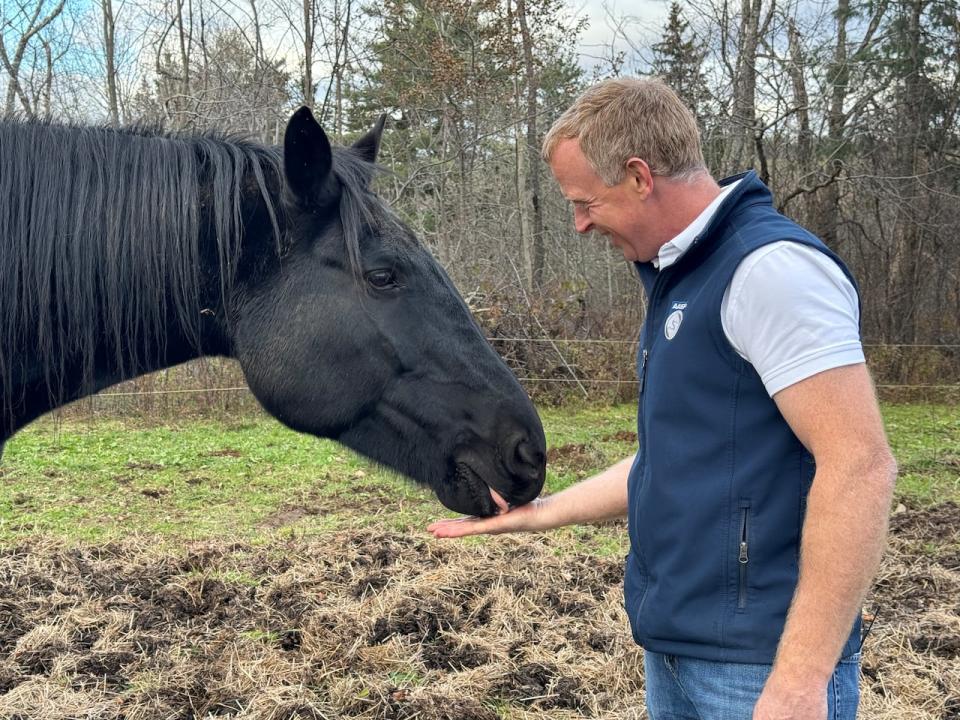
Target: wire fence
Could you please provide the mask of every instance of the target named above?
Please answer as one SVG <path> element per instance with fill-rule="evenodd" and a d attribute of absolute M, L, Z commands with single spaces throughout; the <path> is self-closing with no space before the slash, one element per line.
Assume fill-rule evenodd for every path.
<path fill-rule="evenodd" d="M 520 381 L 532 396 L 552 402 L 573 398 L 603 401 L 628 401 L 636 396 L 638 385 L 633 364 L 638 338 L 497 337 L 487 338 L 511 366 Z M 236 362 L 206 359 L 126 382 L 74 404 L 74 412 L 98 414 L 167 414 L 171 411 L 229 411 L 258 407 Z M 896 402 L 960 403 L 960 343 L 864 343 L 863 347 L 881 399 Z M 523 347 L 539 347 L 543 349 L 521 352 Z"/>

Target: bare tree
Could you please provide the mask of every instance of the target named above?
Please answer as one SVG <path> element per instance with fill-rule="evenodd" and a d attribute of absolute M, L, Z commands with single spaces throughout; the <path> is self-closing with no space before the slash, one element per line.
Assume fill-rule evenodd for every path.
<path fill-rule="evenodd" d="M 317 5 L 315 0 L 302 0 L 302 12 L 303 46 L 304 51 L 302 85 L 301 90 L 303 103 L 312 109 L 315 99 L 315 90 L 313 77 L 314 57 L 314 42 L 317 14 Z"/>
<path fill-rule="evenodd" d="M 729 142 L 724 162 L 725 173 L 737 171 L 753 164 L 758 142 L 756 108 L 757 54 L 762 38 L 767 32 L 774 13 L 774 6 L 772 1 L 765 16 L 761 21 L 763 6 L 762 0 L 742 0 L 736 63 L 733 74 L 733 89 L 729 127 Z"/>
<path fill-rule="evenodd" d="M 9 78 L 4 104 L 4 112 L 8 114 L 14 111 L 15 100 L 19 99 L 25 113 L 29 116 L 34 116 L 34 110 L 22 86 L 21 72 L 24 58 L 32 41 L 39 38 L 40 33 L 52 23 L 63 11 L 66 0 L 61 0 L 51 8 L 47 7 L 47 0 L 37 0 L 33 3 L 23 0 L 13 4 L 14 10 L 12 17 L 3 17 L 0 29 L 0 59 Z M 20 35 L 10 53 L 3 38 L 8 28 L 18 31 Z M 52 59 L 52 54 L 47 49 L 44 54 Z"/>
<path fill-rule="evenodd" d="M 100 0 L 103 23 L 103 43 L 105 67 L 105 85 L 108 113 L 112 126 L 119 126 L 120 118 L 117 85 L 115 23 L 113 0 Z"/>
<path fill-rule="evenodd" d="M 525 142 L 526 164 L 524 196 L 525 214 L 529 214 L 528 235 L 530 246 L 530 253 L 527 279 L 530 286 L 539 287 L 543 281 L 545 255 L 543 233 L 543 218 L 541 202 L 538 124 L 538 103 L 539 81 L 534 58 L 534 41 L 531 35 L 527 19 L 526 0 L 516 0 L 516 16 L 520 30 L 526 93 L 526 110 L 525 114 L 526 134 Z"/>
<path fill-rule="evenodd" d="M 809 218 L 812 227 L 823 240 L 832 246 L 838 242 L 838 227 L 841 217 L 839 181 L 844 170 L 844 158 L 850 150 L 851 135 L 858 124 L 858 117 L 877 88 L 862 85 L 858 88 L 853 86 L 854 69 L 871 51 L 875 36 L 887 12 L 888 2 L 882 0 L 874 5 L 862 37 L 851 54 L 849 46 L 848 25 L 852 16 L 850 0 L 838 0 L 836 12 L 836 36 L 833 53 L 827 74 L 827 92 L 829 104 L 826 110 L 827 130 L 824 146 L 826 151 L 819 174 L 804 180 L 803 191 L 813 195 Z"/>

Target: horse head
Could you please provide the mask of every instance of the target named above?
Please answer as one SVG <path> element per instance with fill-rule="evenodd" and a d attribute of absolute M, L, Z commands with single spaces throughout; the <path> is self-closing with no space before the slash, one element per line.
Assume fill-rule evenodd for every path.
<path fill-rule="evenodd" d="M 333 147 L 308 109 L 302 108 L 290 119 L 284 140 L 280 253 L 267 262 L 243 261 L 233 291 L 230 328 L 233 350 L 256 397 L 270 413 L 295 430 L 331 438 L 380 463 L 429 486 L 444 505 L 457 512 L 484 516 L 534 499 L 542 488 L 545 472 L 545 438 L 536 410 L 511 371 L 487 342 L 454 285 L 428 250 L 370 189 L 384 120 L 350 147 Z"/>

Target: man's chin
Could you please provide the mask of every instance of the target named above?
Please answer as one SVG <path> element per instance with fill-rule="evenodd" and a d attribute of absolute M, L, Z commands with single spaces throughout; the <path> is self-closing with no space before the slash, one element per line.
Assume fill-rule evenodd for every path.
<path fill-rule="evenodd" d="M 616 248 L 620 250 L 624 258 L 628 262 L 635 262 L 638 260 L 637 255 L 633 248 L 627 246 L 615 245 Z"/>
<path fill-rule="evenodd" d="M 640 257 L 637 251 L 630 245 L 613 244 L 619 250 L 620 250 L 625 260 L 630 263 L 641 262 L 641 263 L 650 262 L 658 255 L 655 254 L 650 257 Z"/>
<path fill-rule="evenodd" d="M 605 235 L 610 247 L 613 249 L 619 250 L 627 261 L 632 261 L 633 250 L 630 246 L 622 243 L 616 238 L 610 235 Z"/>
<path fill-rule="evenodd" d="M 629 244 L 622 241 L 615 236 L 604 233 L 604 235 L 612 248 L 614 248 L 620 251 L 627 262 L 634 262 L 643 261 L 638 256 L 635 249 Z"/>

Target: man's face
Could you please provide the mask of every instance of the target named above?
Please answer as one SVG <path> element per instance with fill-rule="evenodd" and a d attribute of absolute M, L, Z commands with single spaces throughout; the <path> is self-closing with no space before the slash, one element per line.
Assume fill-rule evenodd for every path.
<path fill-rule="evenodd" d="M 575 229 L 582 234 L 593 230 L 607 237 L 612 245 L 619 248 L 627 261 L 648 261 L 657 255 L 660 246 L 652 241 L 645 202 L 650 192 L 649 182 L 629 170 L 621 183 L 608 187 L 593 170 L 580 149 L 577 139 L 563 139 L 556 147 L 551 157 L 550 167 L 565 197 L 573 204 Z"/>

